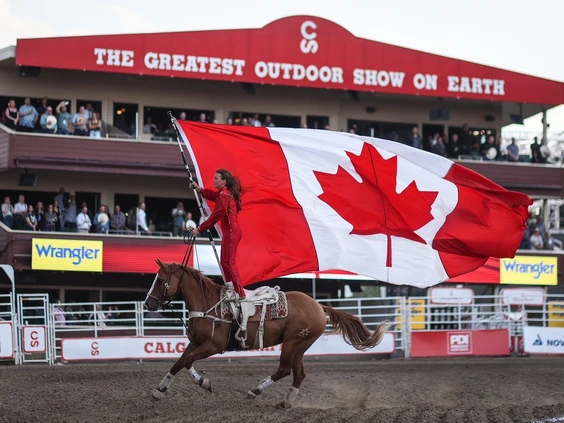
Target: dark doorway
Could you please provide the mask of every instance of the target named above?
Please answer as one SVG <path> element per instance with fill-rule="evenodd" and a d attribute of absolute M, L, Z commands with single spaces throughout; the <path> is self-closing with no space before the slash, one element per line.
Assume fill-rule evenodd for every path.
<path fill-rule="evenodd" d="M 118 129 L 130 135 L 134 136 L 136 132 L 138 105 L 129 103 L 118 103 L 114 103 L 114 107 L 113 126 Z M 142 133 L 142 124 L 139 129 L 139 133 Z"/>
<path fill-rule="evenodd" d="M 100 205 L 100 193 L 80 192 L 75 192 L 75 201 L 77 205 L 77 213 L 80 213 L 80 209 L 84 201 L 88 207 L 88 211 L 92 213 L 92 217 L 96 214 Z"/>

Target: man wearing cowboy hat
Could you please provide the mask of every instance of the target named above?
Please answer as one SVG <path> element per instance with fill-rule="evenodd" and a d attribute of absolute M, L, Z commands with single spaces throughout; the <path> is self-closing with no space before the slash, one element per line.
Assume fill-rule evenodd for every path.
<path fill-rule="evenodd" d="M 57 132 L 57 119 L 53 114 L 52 107 L 48 106 L 45 113 L 41 115 L 40 121 L 41 131 L 45 133 L 49 133 L 54 134 Z"/>

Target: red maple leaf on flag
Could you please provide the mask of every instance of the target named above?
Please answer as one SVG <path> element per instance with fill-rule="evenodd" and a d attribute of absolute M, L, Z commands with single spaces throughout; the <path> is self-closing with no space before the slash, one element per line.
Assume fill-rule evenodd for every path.
<path fill-rule="evenodd" d="M 411 182 L 401 193 L 397 194 L 397 155 L 386 160 L 380 154 L 372 145 L 365 143 L 359 156 L 349 152 L 347 154 L 362 181 L 358 182 L 349 172 L 339 166 L 337 174 L 329 174 L 321 172 L 314 172 L 324 192 L 318 197 L 330 206 L 345 220 L 353 226 L 351 234 L 365 235 L 384 234 L 388 236 L 387 266 L 391 266 L 391 235 L 405 238 L 422 243 L 426 242 L 414 232 L 433 220 L 431 208 L 438 194 L 436 191 L 420 191 L 415 181 Z"/>

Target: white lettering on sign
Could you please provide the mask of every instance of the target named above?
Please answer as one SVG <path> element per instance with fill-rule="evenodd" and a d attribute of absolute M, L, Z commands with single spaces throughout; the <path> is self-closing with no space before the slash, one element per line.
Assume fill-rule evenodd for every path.
<path fill-rule="evenodd" d="M 413 82 L 416 89 L 421 90 L 437 90 L 437 85 L 438 75 L 416 73 L 413 79 Z"/>
<path fill-rule="evenodd" d="M 235 74 L 239 76 L 243 75 L 243 68 L 245 65 L 245 60 L 239 59 L 211 57 L 197 56 L 186 56 L 177 54 L 173 54 L 152 52 L 145 53 L 144 61 L 145 67 L 149 69 L 170 70 L 184 72 L 205 73 L 229 75 Z"/>
<path fill-rule="evenodd" d="M 448 91 L 455 92 L 463 92 L 477 94 L 490 94 L 502 96 L 505 95 L 505 81 L 501 80 L 484 78 L 472 78 L 464 76 L 461 77 L 457 76 L 449 76 L 447 77 L 448 81 Z"/>
<path fill-rule="evenodd" d="M 303 38 L 300 42 L 300 50 L 305 54 L 312 53 L 314 54 L 318 51 L 319 45 L 317 41 L 315 41 L 317 34 L 314 30 L 317 29 L 317 25 L 312 21 L 308 20 L 303 22 L 300 28 L 300 33 Z"/>
<path fill-rule="evenodd" d="M 360 69 L 355 69 L 353 72 L 353 83 L 356 85 L 377 86 L 386 87 L 390 85 L 396 88 L 401 88 L 403 84 L 405 73 L 401 72 L 395 72 L 382 70 Z"/>
<path fill-rule="evenodd" d="M 95 48 L 93 53 L 97 56 L 96 65 L 102 65 L 124 67 L 134 67 L 134 52 L 127 50 L 108 49 L 100 48 Z"/>
<path fill-rule="evenodd" d="M 324 66 L 320 68 L 314 65 L 305 66 L 301 64 L 295 64 L 259 61 L 255 65 L 255 73 L 257 77 L 261 78 L 280 79 L 289 79 L 297 81 L 303 80 L 304 78 L 312 82 L 319 80 L 326 83 L 342 84 L 344 82 L 343 77 L 343 68 Z"/>
<path fill-rule="evenodd" d="M 35 352 L 46 352 L 46 330 L 44 326 L 23 326 L 24 352 L 28 353 Z"/>

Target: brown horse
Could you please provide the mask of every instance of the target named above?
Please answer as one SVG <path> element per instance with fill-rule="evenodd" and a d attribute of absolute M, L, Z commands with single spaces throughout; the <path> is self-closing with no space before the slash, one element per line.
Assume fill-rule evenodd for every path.
<path fill-rule="evenodd" d="M 187 328 L 190 342 L 181 356 L 153 392 L 153 396 L 158 399 L 162 398 L 177 373 L 183 368 L 187 369 L 194 383 L 211 392 L 211 381 L 199 375 L 193 367 L 193 362 L 224 352 L 228 346 L 231 330 L 231 322 L 221 318 L 221 313 L 217 313 L 217 307 L 225 297 L 226 288 L 217 284 L 195 269 L 174 263 L 164 264 L 157 260 L 160 267 L 144 304 L 150 311 L 154 311 L 181 294 L 190 313 Z M 387 322 L 382 322 L 372 334 L 356 316 L 320 304 L 302 292 L 291 291 L 286 294 L 288 313 L 286 318 L 264 321 L 264 348 L 283 343 L 278 370 L 272 375 L 262 380 L 258 386 L 248 392 L 245 398 L 256 398 L 266 388 L 293 372 L 293 384 L 284 400 L 275 406 L 278 408 L 289 408 L 293 405 L 305 375 L 303 359 L 304 354 L 326 330 L 326 313 L 329 317 L 334 331 L 341 331 L 344 340 L 358 350 L 371 349 L 380 343 L 387 329 Z M 259 326 L 258 315 L 249 319 L 247 330 L 249 346 L 255 344 L 256 333 Z"/>

